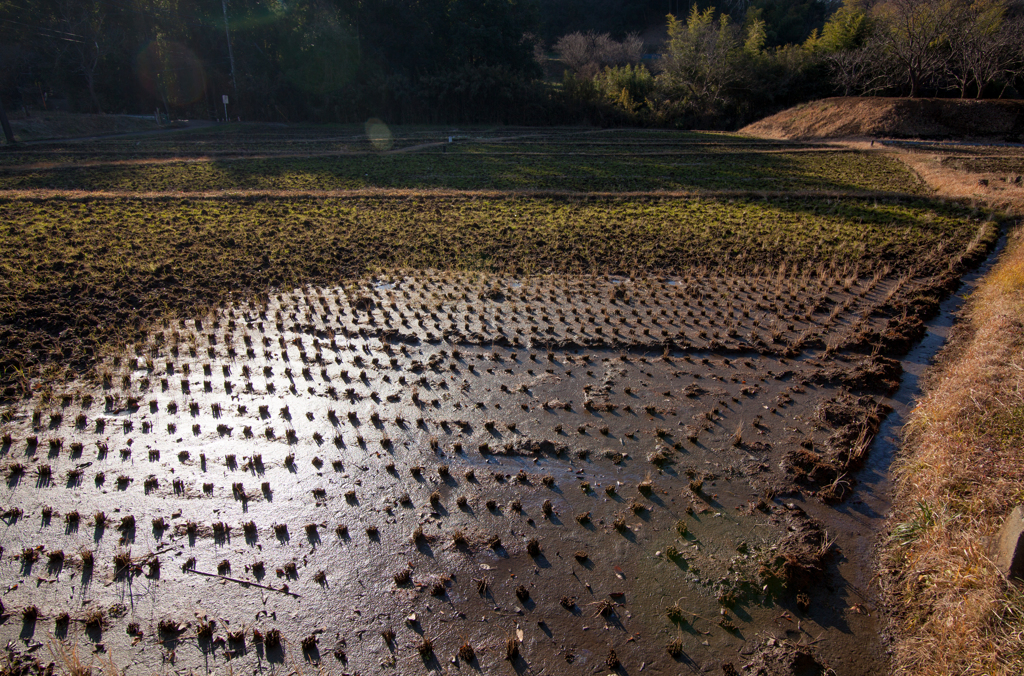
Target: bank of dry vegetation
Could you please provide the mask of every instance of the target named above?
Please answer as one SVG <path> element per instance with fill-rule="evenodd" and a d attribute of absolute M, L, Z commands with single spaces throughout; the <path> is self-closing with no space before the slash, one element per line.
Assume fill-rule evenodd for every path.
<path fill-rule="evenodd" d="M 930 390 L 910 417 L 903 456 L 895 467 L 897 503 L 884 556 L 885 577 L 894 614 L 893 627 L 896 639 L 893 672 L 899 674 L 1024 674 L 1024 591 L 1003 578 L 994 564 L 989 543 L 997 535 L 1004 517 L 1024 499 L 1024 326 L 1024 232 L 1017 229 L 1002 260 L 972 297 L 959 334 L 946 352 L 944 365 L 933 376 Z"/>
<path fill-rule="evenodd" d="M 964 138 L 992 139 L 997 141 L 1018 140 L 1024 131 L 1024 103 L 1010 100 L 918 99 L 883 97 L 832 97 L 794 107 L 758 121 L 742 129 L 740 133 L 764 139 L 813 140 L 867 137 L 898 139 L 935 139 Z"/>

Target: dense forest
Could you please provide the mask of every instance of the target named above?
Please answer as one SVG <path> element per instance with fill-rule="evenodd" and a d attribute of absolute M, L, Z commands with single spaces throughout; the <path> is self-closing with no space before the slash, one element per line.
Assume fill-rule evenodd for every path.
<path fill-rule="evenodd" d="M 65 0 L 0 0 L 0 98 L 8 110 L 58 109 L 84 112 L 139 113 L 215 118 L 225 116 L 222 96 L 228 95 L 227 116 L 253 120 L 351 122 L 377 117 L 391 123 L 579 123 L 733 127 L 788 105 L 831 94 L 1014 96 L 1023 90 L 1024 38 L 1020 0 L 724 0 L 718 4 L 678 0 Z"/>

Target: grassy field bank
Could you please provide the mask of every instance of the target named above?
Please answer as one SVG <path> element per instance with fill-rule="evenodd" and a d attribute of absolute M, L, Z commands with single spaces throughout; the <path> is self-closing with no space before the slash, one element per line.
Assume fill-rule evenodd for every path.
<path fill-rule="evenodd" d="M 81 143 L 54 142 L 0 153 L 0 191 L 98 191 L 120 193 L 166 193 L 336 191 L 372 189 L 614 192 L 711 190 L 868 192 L 924 195 L 920 179 L 898 162 L 882 155 L 838 149 L 822 145 L 760 142 L 729 135 L 632 131 L 528 130 L 489 131 L 477 130 L 448 134 L 438 130 L 401 132 L 377 147 L 351 128 L 271 128 L 255 125 L 239 129 L 235 125 L 174 132 L 163 136 Z"/>
<path fill-rule="evenodd" d="M 972 297 L 954 336 L 928 380 L 926 394 L 910 418 L 902 453 L 895 469 L 897 492 L 882 564 L 895 635 L 893 671 L 900 674 L 1020 674 L 1024 669 L 1024 596 L 997 571 L 991 559 L 990 538 L 996 536 L 1005 516 L 1024 499 L 1024 393 L 1024 246 L 1020 227 L 1011 234 L 1003 258 Z M 965 199 L 1018 216 L 1024 212 L 1024 196 L 1019 177 L 1022 157 L 1018 148 L 919 145 L 899 149 L 897 156 L 917 171 L 937 194 Z"/>
<path fill-rule="evenodd" d="M 37 111 L 28 115 L 21 112 L 10 111 L 9 117 L 16 141 L 23 142 L 85 136 L 153 131 L 161 129 L 152 116 L 77 114 L 53 111 Z"/>
<path fill-rule="evenodd" d="M 907 674 L 1019 674 L 1024 672 L 1024 593 L 1005 581 L 992 563 L 988 540 L 997 534 L 1003 518 L 1024 499 L 1024 301 L 1024 239 L 1018 229 L 1003 260 L 972 297 L 958 336 L 948 349 L 944 363 L 933 375 L 932 389 L 915 410 L 909 424 L 903 456 L 895 468 L 899 494 L 884 562 L 895 607 L 894 627 L 897 633 L 894 673 Z"/>
<path fill-rule="evenodd" d="M 915 176 L 897 164 L 877 156 L 829 151 L 784 153 L 772 152 L 723 152 L 718 148 L 693 148 L 688 153 L 652 154 L 619 151 L 588 155 L 520 147 L 492 153 L 457 152 L 443 153 L 439 149 L 413 154 L 358 154 L 328 157 L 229 159 L 199 159 L 183 162 L 113 164 L 96 161 L 82 168 L 77 163 L 41 169 L 23 169 L 0 172 L 0 190 L 95 190 L 125 192 L 287 190 L 348 190 L 374 187 L 393 188 L 473 190 L 483 188 L 505 190 L 638 191 L 712 189 L 878 191 L 916 194 L 921 187 Z"/>

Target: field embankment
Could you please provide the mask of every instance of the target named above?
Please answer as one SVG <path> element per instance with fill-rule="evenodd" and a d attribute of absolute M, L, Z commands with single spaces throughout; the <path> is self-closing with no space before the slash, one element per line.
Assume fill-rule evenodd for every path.
<path fill-rule="evenodd" d="M 16 140 L 20 142 L 138 132 L 153 131 L 161 129 L 152 116 L 79 114 L 56 112 L 39 112 L 27 115 L 16 113 L 10 115 L 10 123 Z"/>
<path fill-rule="evenodd" d="M 1024 130 L 1024 101 L 984 100 L 835 97 L 812 102 L 786 110 L 745 127 L 740 133 L 761 138 L 799 140 L 869 137 L 930 139 L 969 138 L 996 140 L 1019 140 Z"/>
<path fill-rule="evenodd" d="M 894 674 L 1018 674 L 1024 672 L 1021 634 L 1024 627 L 1024 598 L 1017 587 L 1005 579 L 994 563 L 990 543 L 1024 492 L 1024 396 L 1021 389 L 1024 361 L 1024 235 L 1018 226 L 998 264 L 973 295 L 950 344 L 928 378 L 925 395 L 910 417 L 902 450 L 894 468 L 896 493 L 882 557 L 883 583 L 889 606 L 893 657 L 891 668 Z M 843 139 L 842 147 L 868 149 L 856 138 L 1018 140 L 1024 127 L 1024 105 L 1018 102 L 869 99 L 829 99 L 788 110 L 743 129 L 743 133 L 760 138 L 802 140 Z M 909 165 L 937 196 L 966 200 L 1019 217 L 1024 211 L 1024 153 L 1015 147 L 889 142 L 875 150 Z"/>
<path fill-rule="evenodd" d="M 971 300 L 958 337 L 947 347 L 944 365 L 933 374 L 932 388 L 911 416 L 904 452 L 895 469 L 897 493 L 890 540 L 884 555 L 888 591 L 894 607 L 894 672 L 900 674 L 1018 674 L 1024 671 L 1021 636 L 1024 625 L 1024 598 L 1015 586 L 1006 582 L 993 563 L 987 541 L 997 534 L 1004 518 L 1019 501 L 1024 487 L 1024 393 L 1021 388 L 1024 371 L 1024 242 L 1018 229 L 1004 257 Z"/>
<path fill-rule="evenodd" d="M 1024 397 L 1021 390 L 1024 356 L 1024 232 L 1018 227 L 1011 235 L 1005 254 L 971 299 L 955 334 L 926 384 L 927 393 L 911 415 L 901 455 L 894 468 L 896 491 L 882 563 L 893 638 L 893 674 L 1018 674 L 1024 667 L 1021 632 L 1024 627 L 1024 599 L 1015 585 L 1007 582 L 994 563 L 990 543 L 1024 491 L 1024 459 L 1020 452 L 1024 438 Z M 968 200 L 1016 216 L 1024 213 L 1024 188 L 1020 179 L 1024 158 L 1019 148 L 890 143 L 883 152 L 906 163 L 940 196 Z"/>

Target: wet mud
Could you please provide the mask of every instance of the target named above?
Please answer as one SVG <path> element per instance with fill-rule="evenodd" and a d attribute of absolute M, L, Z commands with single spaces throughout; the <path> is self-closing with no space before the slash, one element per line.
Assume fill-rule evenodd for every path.
<path fill-rule="evenodd" d="M 857 502 L 858 474 L 902 376 L 902 363 L 882 355 L 915 325 L 922 297 L 949 282 L 830 270 L 774 270 L 752 277 L 532 278 L 422 273 L 371 278 L 340 287 L 299 289 L 202 317 L 166 320 L 141 343 L 104 358 L 95 379 L 44 392 L 9 412 L 3 426 L 2 636 L 46 659 L 52 637 L 80 643 L 83 661 L 106 659 L 146 672 L 176 669 L 244 672 L 319 664 L 332 673 L 576 673 L 705 672 L 870 674 L 885 668 L 879 617 L 866 581 L 852 577 L 829 512 Z"/>

